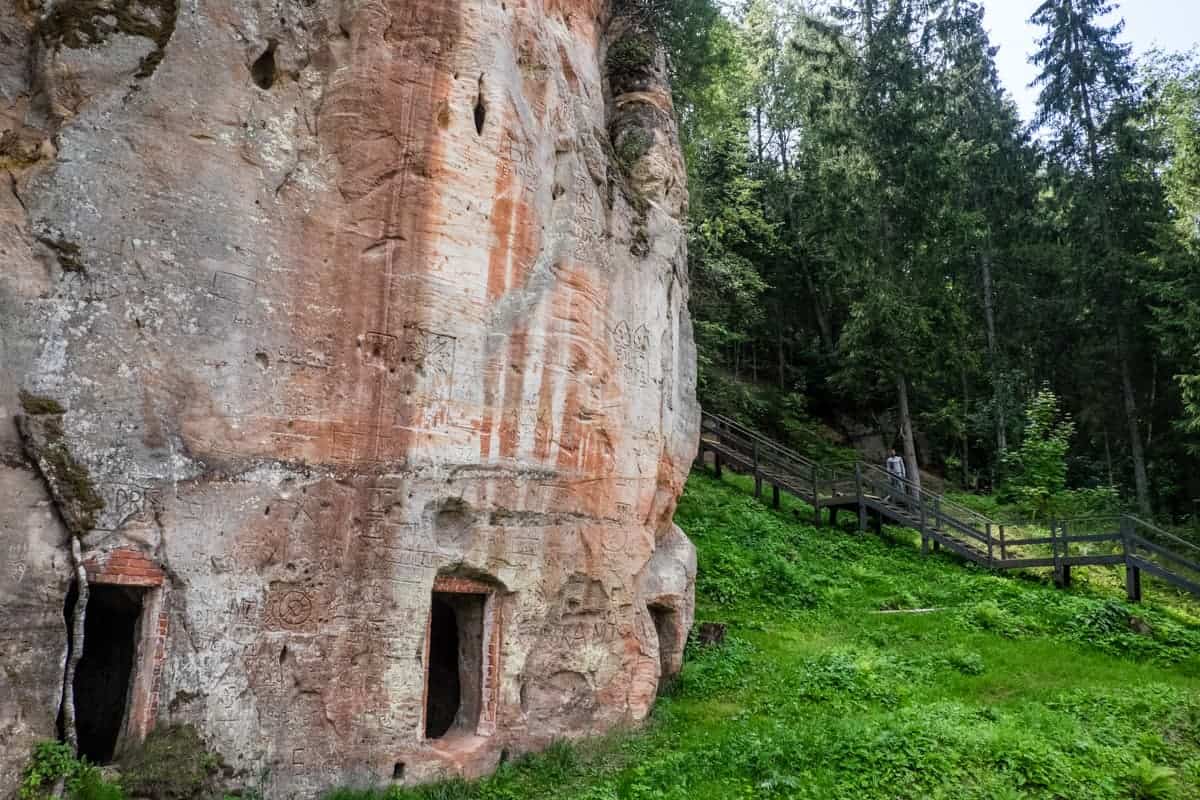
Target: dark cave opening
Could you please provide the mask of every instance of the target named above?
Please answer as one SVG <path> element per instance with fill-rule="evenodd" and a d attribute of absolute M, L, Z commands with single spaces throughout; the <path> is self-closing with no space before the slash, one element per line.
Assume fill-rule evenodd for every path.
<path fill-rule="evenodd" d="M 660 677 L 668 677 L 672 672 L 673 655 L 676 655 L 676 644 L 679 623 L 677 612 L 672 609 L 661 606 L 651 605 L 648 609 L 654 622 L 659 646 L 660 668 Z"/>
<path fill-rule="evenodd" d="M 83 652 L 75 674 L 74 689 L 79 754 L 95 764 L 109 763 L 113 759 L 125 719 L 133 672 L 139 620 L 142 612 L 142 591 L 121 586 L 99 584 L 89 586 Z M 68 593 L 64 610 L 67 623 L 69 650 L 72 619 L 79 590 L 74 583 Z M 58 728 L 62 731 L 61 710 Z"/>
<path fill-rule="evenodd" d="M 478 723 L 481 706 L 483 651 L 483 626 L 485 597 L 480 595 L 434 592 L 432 602 L 429 641 L 429 659 L 427 679 L 425 736 L 432 739 L 441 738 L 452 732 L 473 733 Z"/>
<path fill-rule="evenodd" d="M 251 67 L 251 76 L 256 85 L 265 90 L 271 89 L 276 79 L 275 43 L 271 42 L 268 47 L 256 60 Z"/>

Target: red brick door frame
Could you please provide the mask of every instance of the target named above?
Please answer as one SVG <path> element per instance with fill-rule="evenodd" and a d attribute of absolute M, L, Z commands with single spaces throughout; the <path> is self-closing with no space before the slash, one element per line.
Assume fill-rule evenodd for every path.
<path fill-rule="evenodd" d="M 480 713 L 475 732 L 479 736 L 489 736 L 495 733 L 498 710 L 500 682 L 500 652 L 502 636 L 502 619 L 500 601 L 494 586 L 474 579 L 452 576 L 436 576 L 430 597 L 435 593 L 484 595 L 483 628 L 483 650 L 481 662 Z M 430 641 L 432 625 L 432 605 L 427 622 L 424 649 L 424 684 L 421 709 L 420 728 L 423 737 L 425 732 L 429 684 Z"/>
<path fill-rule="evenodd" d="M 151 558 L 132 548 L 119 548 L 89 556 L 84 563 L 89 585 L 110 585 L 130 587 L 142 593 L 142 609 L 137 626 L 134 661 L 122 727 L 117 742 L 118 754 L 128 745 L 142 741 L 154 726 L 158 708 L 158 694 L 166 652 L 168 621 L 165 599 L 166 591 L 165 573 Z"/>

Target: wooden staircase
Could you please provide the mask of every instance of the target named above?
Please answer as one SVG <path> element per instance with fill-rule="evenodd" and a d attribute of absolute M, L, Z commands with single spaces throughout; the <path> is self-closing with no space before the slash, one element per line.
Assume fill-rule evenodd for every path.
<path fill-rule="evenodd" d="M 1009 527 L 864 462 L 821 465 L 726 417 L 704 412 L 698 462 L 720 474 L 724 468 L 754 477 L 756 498 L 770 488 L 775 508 L 785 492 L 812 506 L 814 524 L 820 527 L 824 508 L 835 525 L 839 511 L 857 512 L 860 532 L 866 530 L 870 520 L 878 533 L 885 519 L 920 532 L 923 552 L 944 548 L 972 562 L 997 570 L 1043 567 L 1052 568 L 1057 585 L 1069 586 L 1073 567 L 1125 565 L 1127 595 L 1132 602 L 1141 601 L 1143 572 L 1176 588 L 1200 596 L 1200 547 L 1130 515 L 1051 522 L 1048 537 L 1009 538 Z"/>

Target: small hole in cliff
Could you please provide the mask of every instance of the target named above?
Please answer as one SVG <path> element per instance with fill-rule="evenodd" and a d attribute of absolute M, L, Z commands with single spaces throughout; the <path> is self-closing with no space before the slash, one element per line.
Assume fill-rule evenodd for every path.
<path fill-rule="evenodd" d="M 255 359 L 259 367 L 266 370 L 270 364 L 269 356 L 264 352 L 257 352 L 255 355 Z"/>
<path fill-rule="evenodd" d="M 283 664 L 287 657 L 288 649 L 286 645 L 284 645 L 280 652 L 279 657 L 279 663 Z"/>
<path fill-rule="evenodd" d="M 483 96 L 483 76 L 481 75 L 479 81 L 477 100 L 474 109 L 474 120 L 477 134 L 482 134 L 486 118 L 486 108 Z"/>
<path fill-rule="evenodd" d="M 394 766 L 392 774 L 392 780 L 403 780 L 405 769 L 405 764 L 402 762 L 397 762 Z"/>
<path fill-rule="evenodd" d="M 264 516 L 269 516 L 271 510 L 269 504 L 267 507 L 266 505 L 264 512 Z"/>
<path fill-rule="evenodd" d="M 263 89 L 269 89 L 273 86 L 276 76 L 276 66 L 274 54 L 275 44 L 271 42 L 265 52 L 254 62 L 251 68 L 251 75 L 256 85 Z"/>

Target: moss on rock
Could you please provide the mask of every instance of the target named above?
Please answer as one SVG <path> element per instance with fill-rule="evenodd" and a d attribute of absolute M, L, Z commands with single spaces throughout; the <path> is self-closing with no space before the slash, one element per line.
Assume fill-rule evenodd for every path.
<path fill-rule="evenodd" d="M 165 47 L 174 33 L 178 12 L 178 0 L 74 0 L 57 4 L 41 21 L 38 31 L 40 38 L 49 45 L 76 49 L 96 46 L 105 43 L 114 33 L 149 38 L 154 44 L 154 50 L 142 59 L 135 76 L 142 79 L 153 74 L 165 53 Z"/>
<path fill-rule="evenodd" d="M 62 238 L 44 237 L 38 237 L 38 241 L 55 251 L 56 256 L 60 266 L 64 272 L 71 272 L 87 276 L 87 270 L 82 259 L 82 251 L 78 244 Z"/>
<path fill-rule="evenodd" d="M 225 768 L 221 758 L 208 750 L 197 729 L 191 725 L 172 725 L 154 729 L 143 742 L 120 759 L 121 784 L 130 796 L 160 800 L 191 800 L 216 794 L 214 784 L 218 776 Z"/>
<path fill-rule="evenodd" d="M 24 390 L 19 390 L 19 397 L 22 407 L 26 413 L 33 416 L 50 415 L 61 415 L 65 413 L 63 406 L 57 401 L 52 398 L 33 394 Z"/>
<path fill-rule="evenodd" d="M 608 50 L 606 60 L 606 68 L 613 94 L 618 95 L 628 91 L 636 90 L 641 83 L 654 77 L 654 67 L 659 45 L 654 35 L 640 31 L 631 31 L 611 44 Z"/>
<path fill-rule="evenodd" d="M 73 534 L 81 536 L 95 528 L 99 515 L 107 506 L 96 487 L 87 468 L 73 456 L 65 439 L 62 406 L 53 400 L 22 393 L 21 400 L 27 415 L 16 418 L 27 454 L 38 466 L 51 491 L 64 523 Z"/>

